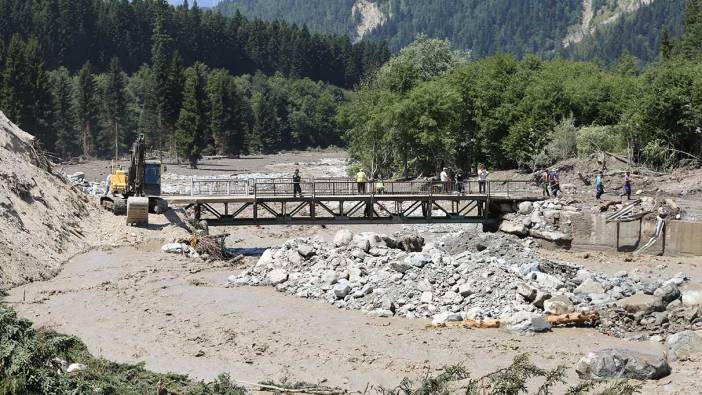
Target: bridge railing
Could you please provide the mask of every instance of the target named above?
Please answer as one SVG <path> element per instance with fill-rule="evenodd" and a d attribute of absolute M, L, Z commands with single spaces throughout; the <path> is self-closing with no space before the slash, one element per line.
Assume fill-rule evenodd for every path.
<path fill-rule="evenodd" d="M 520 197 L 540 195 L 542 190 L 535 182 L 527 180 L 489 180 L 482 183 L 477 180 L 469 180 L 458 182 L 443 182 L 431 180 L 417 181 L 373 181 L 362 183 L 343 178 L 303 179 L 298 183 L 293 183 L 289 178 L 285 179 L 266 178 L 245 180 L 237 179 L 191 179 L 190 196 L 216 196 L 239 195 L 270 196 L 294 196 L 300 194 L 304 196 L 399 195 L 481 195 L 507 197 L 519 196 Z"/>
<path fill-rule="evenodd" d="M 216 196 L 239 195 L 246 195 L 251 194 L 251 186 L 248 180 L 230 179 L 191 179 L 190 192 L 191 196 L 215 195 Z"/>

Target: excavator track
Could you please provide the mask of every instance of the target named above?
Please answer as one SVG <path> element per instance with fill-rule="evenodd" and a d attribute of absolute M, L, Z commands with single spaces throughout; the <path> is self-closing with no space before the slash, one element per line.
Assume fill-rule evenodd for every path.
<path fill-rule="evenodd" d="M 149 205 L 149 197 L 129 197 L 127 200 L 127 225 L 140 226 L 144 225 L 148 225 Z"/>

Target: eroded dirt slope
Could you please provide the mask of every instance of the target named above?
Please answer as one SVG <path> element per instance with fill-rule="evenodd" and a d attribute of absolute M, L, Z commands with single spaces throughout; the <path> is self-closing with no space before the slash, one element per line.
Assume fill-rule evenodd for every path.
<path fill-rule="evenodd" d="M 8 120 L 0 111 L 0 247 L 0 289 L 36 280 L 50 278 L 58 272 L 62 262 L 86 247 L 86 231 L 94 221 L 91 212 L 97 210 L 96 206 L 91 204 L 85 195 L 77 191 L 62 177 L 53 173 L 47 159 L 35 149 L 35 139 Z"/>

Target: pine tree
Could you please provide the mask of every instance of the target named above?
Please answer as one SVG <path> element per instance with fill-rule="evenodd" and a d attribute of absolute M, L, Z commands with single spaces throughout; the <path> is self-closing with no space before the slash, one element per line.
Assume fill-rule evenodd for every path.
<path fill-rule="evenodd" d="M 103 135 L 102 141 L 103 147 L 108 152 L 112 151 L 115 159 L 119 158 L 119 152 L 123 150 L 126 146 L 125 142 L 127 117 L 125 112 L 126 108 L 125 86 L 120 63 L 118 57 L 111 60 L 107 84 L 104 94 L 104 121 L 106 125 Z"/>
<path fill-rule="evenodd" d="M 52 73 L 52 79 L 51 77 L 54 106 L 53 128 L 56 134 L 56 139 L 55 148 L 60 157 L 67 159 L 71 157 L 75 152 L 77 147 L 76 140 L 76 134 L 74 129 L 75 121 L 73 110 L 73 95 L 71 77 L 67 69 L 62 67 Z"/>
<path fill-rule="evenodd" d="M 27 78 L 22 100 L 27 106 L 27 113 L 23 121 L 23 128 L 33 134 L 48 148 L 53 147 L 55 142 L 55 134 L 52 128 L 53 120 L 53 107 L 49 77 L 47 71 L 44 66 L 44 60 L 40 50 L 38 41 L 34 38 L 30 38 L 27 43 L 25 49 L 25 70 L 23 70 Z"/>
<path fill-rule="evenodd" d="M 239 155 L 242 151 L 245 126 L 242 113 L 241 103 L 241 99 L 236 86 L 231 76 L 224 70 L 218 70 L 209 75 L 208 86 L 208 92 L 210 104 L 210 129 L 212 133 L 215 148 L 217 153 L 221 155 Z"/>
<path fill-rule="evenodd" d="M 98 133 L 98 120 L 99 108 L 96 96 L 96 86 L 91 64 L 87 61 L 80 70 L 78 77 L 75 102 L 76 104 L 76 115 L 80 136 L 80 144 L 84 157 L 91 157 L 96 154 L 94 143 L 95 137 Z"/>
<path fill-rule="evenodd" d="M 672 45 L 670 39 L 668 30 L 666 26 L 664 26 L 662 31 L 661 38 L 661 54 L 663 58 L 663 59 L 667 60 L 671 58 Z"/>
<path fill-rule="evenodd" d="M 2 109 L 7 117 L 19 126 L 23 126 L 24 118 L 26 115 L 26 108 L 27 104 L 22 101 L 23 96 L 22 92 L 28 89 L 26 75 L 26 64 L 24 47 L 25 45 L 19 34 L 14 34 L 11 39 L 7 52 L 4 69 L 2 77 L 2 87 L 0 101 Z"/>
<path fill-rule="evenodd" d="M 169 150 L 174 153 L 178 151 L 175 142 L 175 125 L 179 115 L 183 99 L 183 93 L 185 78 L 182 64 L 182 60 L 178 51 L 174 51 L 172 55 L 168 69 L 168 73 L 165 82 L 166 85 L 164 91 L 165 94 L 163 104 L 162 111 L 164 126 L 166 133 L 163 137 L 168 144 Z"/>
<path fill-rule="evenodd" d="M 276 109 L 269 92 L 262 92 L 256 94 L 253 99 L 253 112 L 254 124 L 251 139 L 252 149 L 264 153 L 272 153 L 276 151 L 280 143 L 280 121 L 277 115 Z"/>
<path fill-rule="evenodd" d="M 167 5 L 164 0 L 159 0 L 156 5 L 157 9 L 157 14 L 152 39 L 152 68 L 154 76 L 154 96 L 157 112 L 157 121 L 158 125 L 157 138 L 157 144 L 159 149 L 163 149 L 167 137 L 171 135 L 175 119 L 174 110 L 172 104 L 172 94 L 171 89 L 173 84 L 172 77 L 172 65 L 173 45 L 171 37 L 167 32 Z"/>
<path fill-rule="evenodd" d="M 204 147 L 208 130 L 207 113 L 207 96 L 206 92 L 207 76 L 207 70 L 205 65 L 199 62 L 185 71 L 185 84 L 183 94 L 183 102 L 178 120 L 176 124 L 176 141 L 179 152 L 187 157 L 191 168 L 197 168 L 197 163 L 201 156 L 202 151 Z"/>

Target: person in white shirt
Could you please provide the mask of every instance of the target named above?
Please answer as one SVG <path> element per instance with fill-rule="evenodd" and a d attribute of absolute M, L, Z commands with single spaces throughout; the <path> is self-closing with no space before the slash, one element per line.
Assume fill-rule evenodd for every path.
<path fill-rule="evenodd" d="M 479 172 L 478 170 L 478 175 L 479 193 L 485 193 L 486 191 L 486 183 L 489 172 L 485 169 L 484 165 L 480 165 Z"/>
<path fill-rule="evenodd" d="M 443 192 L 447 192 L 449 191 L 450 177 L 448 173 L 448 170 L 445 166 L 440 174 L 440 180 L 442 184 L 442 190 Z"/>

